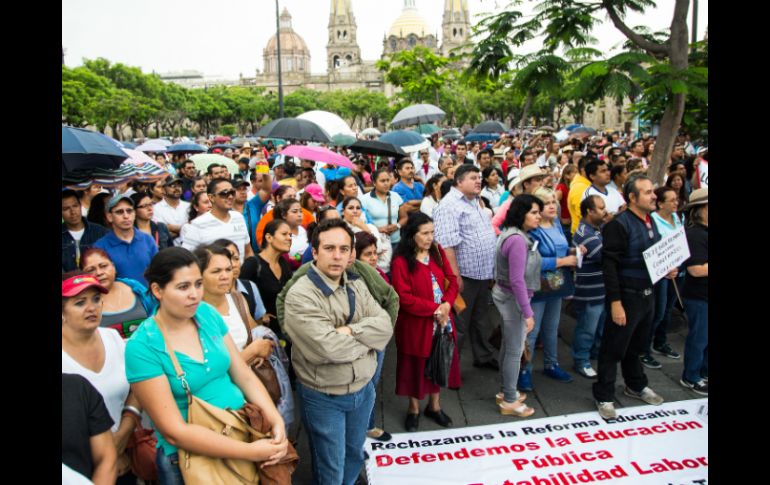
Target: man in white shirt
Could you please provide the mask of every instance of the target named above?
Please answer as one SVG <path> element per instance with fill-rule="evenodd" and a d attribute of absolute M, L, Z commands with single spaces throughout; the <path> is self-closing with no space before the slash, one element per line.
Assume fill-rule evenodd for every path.
<path fill-rule="evenodd" d="M 626 207 L 626 203 L 621 194 L 609 185 L 611 181 L 611 173 L 605 161 L 597 159 L 594 159 L 585 164 L 584 170 L 587 178 L 591 181 L 591 185 L 586 190 L 583 195 L 581 201 L 591 195 L 598 195 L 604 200 L 608 217 L 604 222 L 608 222 L 611 218 Z"/>
<path fill-rule="evenodd" d="M 168 176 L 164 183 L 164 199 L 154 205 L 154 212 L 153 219 L 156 223 L 161 222 L 166 224 L 170 232 L 176 239 L 180 234 L 181 226 L 188 222 L 190 203 L 181 200 L 183 185 L 183 181 L 175 176 Z"/>
<path fill-rule="evenodd" d="M 219 239 L 227 239 L 233 242 L 238 248 L 244 260 L 254 254 L 250 244 L 250 236 L 248 232 L 246 222 L 243 215 L 232 209 L 236 191 L 229 180 L 221 179 L 214 179 L 208 185 L 207 192 L 212 204 L 211 211 L 198 217 L 184 227 L 181 235 L 182 241 L 182 247 L 192 251 L 201 245 L 209 244 Z"/>
<path fill-rule="evenodd" d="M 436 163 L 433 162 L 430 157 L 429 149 L 423 149 L 419 151 L 419 161 L 414 162 L 415 170 L 414 177 L 422 181 L 423 185 L 434 175 L 440 172 Z"/>

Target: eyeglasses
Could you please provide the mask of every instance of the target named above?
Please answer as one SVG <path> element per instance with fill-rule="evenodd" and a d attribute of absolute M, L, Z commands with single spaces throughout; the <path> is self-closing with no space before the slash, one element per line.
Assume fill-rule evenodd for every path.
<path fill-rule="evenodd" d="M 214 194 L 215 195 L 222 198 L 234 197 L 236 194 L 236 190 L 234 189 L 230 189 L 228 190 L 224 190 Z"/>
<path fill-rule="evenodd" d="M 123 216 L 121 215 L 127 214 L 125 215 L 130 215 L 134 213 L 134 209 L 132 208 L 125 208 L 123 209 L 119 209 L 111 211 L 113 212 L 111 213 Z"/>
<path fill-rule="evenodd" d="M 153 206 L 153 204 L 151 203 L 146 203 L 148 204 L 144 204 L 136 206 L 136 209 L 145 209 Z"/>

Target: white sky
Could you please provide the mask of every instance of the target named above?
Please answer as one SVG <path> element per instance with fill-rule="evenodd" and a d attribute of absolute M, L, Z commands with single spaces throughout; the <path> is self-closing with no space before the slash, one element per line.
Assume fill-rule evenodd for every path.
<path fill-rule="evenodd" d="M 221 77 L 235 80 L 241 72 L 246 77 L 253 77 L 256 69 L 263 69 L 263 50 L 268 40 L 275 32 L 275 0 L 132 0 L 128 2 L 113 0 L 62 0 L 62 45 L 66 49 L 65 64 L 69 67 L 82 66 L 82 60 L 103 57 L 111 61 L 139 67 L 146 73 L 191 70 L 201 71 L 206 77 Z M 312 73 L 326 73 L 326 47 L 331 0 L 279 0 L 280 9 L 287 7 L 291 15 L 294 30 L 303 37 L 311 52 Z M 363 60 L 375 60 L 381 57 L 383 37 L 403 8 L 403 0 L 350 0 L 357 24 L 358 41 Z M 654 31 L 669 27 L 675 0 L 657 0 L 658 7 L 641 15 L 631 15 L 626 21 L 629 26 L 646 25 Z M 416 0 L 417 8 L 433 32 L 441 38 L 441 25 L 444 0 Z M 608 49 L 626 39 L 607 19 L 595 32 L 600 49 Z M 509 0 L 467 0 L 472 20 L 478 14 L 501 10 Z M 702 39 L 708 20 L 708 0 L 700 0 L 698 8 L 698 38 Z M 535 2 L 527 1 L 517 8 L 526 13 L 531 11 Z M 528 53 L 537 49 L 537 42 L 532 43 L 520 53 Z M 688 26 L 692 16 L 691 9 L 688 15 Z"/>

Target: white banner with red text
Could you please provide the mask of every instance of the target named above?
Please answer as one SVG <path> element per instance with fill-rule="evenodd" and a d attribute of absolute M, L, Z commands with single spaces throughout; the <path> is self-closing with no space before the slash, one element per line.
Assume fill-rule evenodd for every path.
<path fill-rule="evenodd" d="M 708 473 L 708 399 L 697 399 L 668 403 L 658 406 L 646 406 L 617 409 L 618 419 L 604 421 L 596 412 L 591 412 L 539 419 L 513 420 L 509 423 L 426 432 L 394 434 L 390 442 L 367 439 L 365 449 L 369 456 L 366 465 L 369 485 L 399 484 L 440 485 L 572 485 L 587 483 L 638 484 L 707 484 Z"/>

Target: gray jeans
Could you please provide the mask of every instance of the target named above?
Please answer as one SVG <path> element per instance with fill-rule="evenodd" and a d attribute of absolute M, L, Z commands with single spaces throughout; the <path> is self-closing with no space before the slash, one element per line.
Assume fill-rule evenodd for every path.
<path fill-rule="evenodd" d="M 500 352 L 500 368 L 502 380 L 502 389 L 505 401 L 511 403 L 518 399 L 518 392 L 516 388 L 520 370 L 521 361 L 526 335 L 526 325 L 520 308 L 514 296 L 506 292 L 497 285 L 492 289 L 492 298 L 502 318 L 502 338 Z"/>
<path fill-rule="evenodd" d="M 461 294 L 467 306 L 465 310 L 456 317 L 457 344 L 458 354 L 461 352 L 466 336 L 469 338 L 474 362 L 483 363 L 491 361 L 495 356 L 495 349 L 488 341 L 491 335 L 491 323 L 488 318 L 489 298 L 490 300 L 489 280 L 479 280 L 463 277 L 464 288 Z"/>

